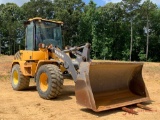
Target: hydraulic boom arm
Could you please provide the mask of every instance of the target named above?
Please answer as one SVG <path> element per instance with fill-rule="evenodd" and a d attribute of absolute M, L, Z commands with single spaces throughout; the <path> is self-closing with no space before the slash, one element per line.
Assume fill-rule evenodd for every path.
<path fill-rule="evenodd" d="M 58 57 L 64 61 L 63 65 L 71 75 L 74 81 L 76 82 L 77 76 L 77 72 L 72 61 L 72 59 L 65 53 L 69 53 L 70 52 L 76 56 L 76 60 L 78 64 L 78 69 L 81 62 L 88 62 L 92 61 L 90 59 L 90 45 L 91 44 L 87 43 L 83 46 L 77 47 L 72 47 L 66 50 L 62 51 L 59 49 L 55 47 L 53 47 L 52 52 L 54 52 Z M 81 53 L 79 50 L 81 49 L 83 49 Z"/>

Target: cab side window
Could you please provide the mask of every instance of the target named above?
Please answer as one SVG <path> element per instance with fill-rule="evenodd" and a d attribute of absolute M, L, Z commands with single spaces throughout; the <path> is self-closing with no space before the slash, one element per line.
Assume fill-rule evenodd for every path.
<path fill-rule="evenodd" d="M 26 31 L 26 50 L 34 50 L 34 41 L 33 36 L 34 28 L 33 30 L 34 25 L 32 21 L 30 24 L 30 25 L 27 26 Z"/>

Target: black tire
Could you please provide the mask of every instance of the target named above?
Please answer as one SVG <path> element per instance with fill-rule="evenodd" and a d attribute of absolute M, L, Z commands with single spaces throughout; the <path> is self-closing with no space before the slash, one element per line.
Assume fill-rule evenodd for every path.
<path fill-rule="evenodd" d="M 15 64 L 12 68 L 11 75 L 11 84 L 13 89 L 18 91 L 27 89 L 29 86 L 30 78 L 23 75 L 20 69 L 20 68 L 19 64 Z"/>
<path fill-rule="evenodd" d="M 62 74 L 59 68 L 55 65 L 51 64 L 46 64 L 48 65 L 42 65 L 38 70 L 36 76 L 36 80 L 37 90 L 39 94 L 39 96 L 45 99 L 51 99 L 55 98 L 59 95 L 61 94 L 63 86 L 63 80 L 64 82 Z"/>

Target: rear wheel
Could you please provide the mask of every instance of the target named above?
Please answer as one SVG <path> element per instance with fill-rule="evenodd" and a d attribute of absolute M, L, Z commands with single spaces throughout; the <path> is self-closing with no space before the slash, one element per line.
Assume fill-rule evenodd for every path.
<path fill-rule="evenodd" d="M 43 65 L 39 68 L 37 72 L 36 77 L 37 90 L 40 96 L 41 97 L 45 99 L 52 99 L 56 97 L 61 94 L 63 85 L 63 78 L 62 74 L 60 70 L 56 65 L 48 64 L 47 65 Z"/>
<path fill-rule="evenodd" d="M 11 76 L 11 84 L 13 89 L 16 90 L 23 90 L 28 88 L 29 86 L 30 78 L 23 75 L 20 69 L 20 66 L 17 64 L 16 64 L 12 67 Z"/>

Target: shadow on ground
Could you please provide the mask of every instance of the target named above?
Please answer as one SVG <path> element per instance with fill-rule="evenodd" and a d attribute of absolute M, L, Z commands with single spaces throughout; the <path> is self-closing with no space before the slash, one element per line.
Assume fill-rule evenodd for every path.
<path fill-rule="evenodd" d="M 74 87 L 73 85 L 64 85 L 63 88 L 61 95 L 60 95 L 56 98 L 51 100 L 55 100 L 54 101 L 56 100 L 59 101 L 72 99 L 71 96 L 75 96 Z M 36 86 L 28 86 L 30 87 L 22 92 L 37 92 Z"/>
<path fill-rule="evenodd" d="M 60 96 L 57 97 L 59 98 L 55 99 L 59 101 L 65 100 L 69 100 L 72 99 L 72 96 L 75 96 L 74 87 L 74 85 L 64 85 L 63 88 L 63 90 Z"/>
<path fill-rule="evenodd" d="M 123 116 L 128 115 L 137 115 L 141 112 L 143 111 L 144 113 L 144 111 L 147 112 L 152 112 L 152 108 L 149 110 L 144 109 L 140 108 L 137 110 L 135 109 L 139 108 L 135 105 L 131 105 L 129 106 L 125 106 L 128 108 L 138 113 L 136 114 L 129 113 L 127 112 L 122 110 L 122 108 L 117 108 L 109 110 L 98 112 L 96 112 L 90 109 L 85 108 L 81 109 L 81 111 L 86 112 L 88 113 L 96 116 L 99 117 L 107 116 L 107 115 L 119 113 L 119 112 L 123 114 L 121 115 L 125 115 Z M 147 105 L 152 104 L 153 101 L 149 101 L 149 102 L 142 103 L 143 105 L 147 107 Z"/>

